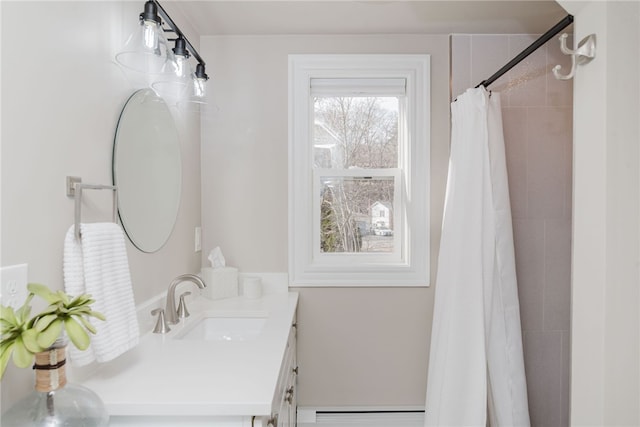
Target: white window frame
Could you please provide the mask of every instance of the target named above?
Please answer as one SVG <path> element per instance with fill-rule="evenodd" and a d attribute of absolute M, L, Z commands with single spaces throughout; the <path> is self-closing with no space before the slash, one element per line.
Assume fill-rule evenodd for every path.
<path fill-rule="evenodd" d="M 289 55 L 289 273 L 291 286 L 428 286 L 430 270 L 429 208 L 430 146 L 430 55 L 422 54 L 413 55 L 395 54 L 371 55 Z M 406 133 L 407 146 L 399 151 L 399 169 L 388 172 L 400 176 L 402 195 L 396 195 L 403 210 L 400 230 L 394 230 L 394 239 L 400 239 L 400 250 L 390 254 L 358 253 L 322 253 L 314 246 L 318 239 L 315 224 L 319 224 L 319 208 L 314 198 L 318 196 L 319 174 L 327 171 L 313 169 L 313 98 L 311 92 L 311 81 L 320 82 L 330 91 L 340 90 L 341 79 L 345 80 L 363 77 L 383 94 L 385 86 L 377 83 L 402 78 L 406 83 L 406 101 L 401 109 L 406 118 L 406 128 L 398 130 Z M 363 175 L 362 170 L 353 174 Z"/>
<path fill-rule="evenodd" d="M 319 266 L 341 266 L 352 266 L 356 263 L 363 262 L 370 264 L 384 264 L 401 262 L 406 248 L 402 247 L 402 237 L 404 233 L 404 222 L 401 214 L 394 218 L 394 248 L 398 249 L 391 253 L 322 253 L 320 249 L 320 233 L 312 231 L 313 261 Z M 312 205 L 313 220 L 311 226 L 312 230 L 320 231 L 321 213 L 321 199 L 317 196 L 321 194 L 321 177 L 325 176 L 338 177 L 363 177 L 361 176 L 392 178 L 396 184 L 395 188 L 401 191 L 394 191 L 393 206 L 403 209 L 402 205 L 402 177 L 400 168 L 372 169 L 349 169 L 345 170 L 335 169 L 313 169 L 313 190 Z"/>

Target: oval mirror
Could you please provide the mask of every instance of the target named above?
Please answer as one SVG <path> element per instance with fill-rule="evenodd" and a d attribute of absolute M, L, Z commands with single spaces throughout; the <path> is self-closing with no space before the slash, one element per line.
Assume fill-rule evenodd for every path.
<path fill-rule="evenodd" d="M 134 93 L 127 101 L 121 113 L 116 130 L 113 153 L 113 180 L 118 189 L 119 216 L 126 233 L 133 244 L 143 252 L 155 252 L 165 244 L 172 232 L 177 216 L 180 203 L 182 178 L 180 145 L 176 126 L 167 104 L 150 89 L 142 89 Z"/>

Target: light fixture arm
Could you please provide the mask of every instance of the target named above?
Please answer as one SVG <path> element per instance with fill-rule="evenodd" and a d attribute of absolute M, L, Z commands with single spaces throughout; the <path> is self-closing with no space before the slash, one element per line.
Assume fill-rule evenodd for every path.
<path fill-rule="evenodd" d="M 186 43 L 187 49 L 191 54 L 203 67 L 206 65 L 205 62 L 184 34 L 175 23 L 160 4 L 157 0 L 150 0 L 157 6 L 159 15 L 161 16 L 164 21 L 171 29 L 166 31 L 171 31 L 175 33 L 178 37 L 182 37 Z"/>

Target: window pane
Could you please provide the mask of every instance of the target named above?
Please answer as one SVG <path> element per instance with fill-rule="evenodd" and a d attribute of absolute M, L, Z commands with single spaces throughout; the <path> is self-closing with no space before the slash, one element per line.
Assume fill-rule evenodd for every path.
<path fill-rule="evenodd" d="M 346 169 L 355 167 L 364 168 L 398 168 L 398 116 L 399 102 L 397 97 L 315 97 L 314 102 L 314 133 L 313 137 L 314 149 L 314 166 L 320 168 Z"/>
<path fill-rule="evenodd" d="M 394 177 L 321 177 L 320 208 L 320 251 L 324 253 L 393 252 L 394 248 L 394 218 L 393 214 L 394 186 Z"/>

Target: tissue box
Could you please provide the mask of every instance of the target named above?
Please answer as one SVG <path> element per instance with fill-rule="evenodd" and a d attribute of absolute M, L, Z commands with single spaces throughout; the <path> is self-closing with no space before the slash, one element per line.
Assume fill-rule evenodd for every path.
<path fill-rule="evenodd" d="M 202 269 L 201 274 L 206 286 L 202 291 L 202 295 L 214 300 L 238 296 L 238 269 L 233 267 L 228 267 L 215 268 L 207 267 Z"/>

